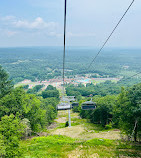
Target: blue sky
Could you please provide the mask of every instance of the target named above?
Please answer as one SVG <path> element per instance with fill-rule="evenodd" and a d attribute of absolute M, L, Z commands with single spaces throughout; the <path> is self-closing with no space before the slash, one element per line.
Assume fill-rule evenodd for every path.
<path fill-rule="evenodd" d="M 64 0 L 0 0 L 0 47 L 31 46 L 63 46 L 63 32 Z M 132 0 L 72 0 L 68 0 L 67 11 L 67 46 L 87 46 L 100 47 L 106 38 L 110 33 L 117 22 L 129 5 Z M 135 0 L 135 2 L 131 9 L 126 16 L 108 43 L 106 47 L 141 47 L 141 0 Z"/>

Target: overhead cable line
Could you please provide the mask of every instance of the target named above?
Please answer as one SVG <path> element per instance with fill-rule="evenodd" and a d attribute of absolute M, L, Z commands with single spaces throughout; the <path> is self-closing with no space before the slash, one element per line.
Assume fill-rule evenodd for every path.
<path fill-rule="evenodd" d="M 125 78 L 121 81 L 125 81 L 130 79 L 140 74 L 141 74 L 141 72 L 139 72 L 127 78 Z"/>
<path fill-rule="evenodd" d="M 117 24 L 114 28 L 113 30 L 108 37 L 100 49 L 96 55 L 93 59 L 89 66 L 88 65 L 88 70 L 101 52 L 102 50 L 105 46 L 115 31 L 125 16 L 133 4 L 135 0 L 133 0 L 127 9 L 124 13 L 123 15 Z"/>
<path fill-rule="evenodd" d="M 67 6 L 67 0 L 65 0 L 64 13 L 64 46 L 63 59 L 63 97 L 64 95 L 64 91 L 65 77 L 65 58 L 66 44 L 66 20 Z"/>

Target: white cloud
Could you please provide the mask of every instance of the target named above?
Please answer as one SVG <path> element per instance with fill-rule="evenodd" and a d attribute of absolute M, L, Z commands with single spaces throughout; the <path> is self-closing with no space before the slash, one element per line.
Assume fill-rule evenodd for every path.
<path fill-rule="evenodd" d="M 18 28 L 22 28 L 33 29 L 40 29 L 51 28 L 56 26 L 56 23 L 54 22 L 48 22 L 48 23 L 44 21 L 41 17 L 37 17 L 34 21 L 30 22 L 26 20 L 20 20 L 13 22 L 13 25 Z"/>
<path fill-rule="evenodd" d="M 1 22 L 3 22 L 4 25 L 10 27 L 25 29 L 36 29 L 40 30 L 45 29 L 54 29 L 57 25 L 57 23 L 53 22 L 48 22 L 44 21 L 41 17 L 34 18 L 36 19 L 32 21 L 26 20 L 20 20 L 17 18 L 13 16 L 4 16 L 6 17 L 2 17 L 0 18 Z"/>

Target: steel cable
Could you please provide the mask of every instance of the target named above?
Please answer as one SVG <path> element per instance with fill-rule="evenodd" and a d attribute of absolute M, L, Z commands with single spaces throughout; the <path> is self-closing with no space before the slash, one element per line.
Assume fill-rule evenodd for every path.
<path fill-rule="evenodd" d="M 66 45 L 66 20 L 67 6 L 67 0 L 65 0 L 64 13 L 64 46 L 63 59 L 63 95 L 64 97 L 64 92 L 65 78 L 65 59 Z"/>
<path fill-rule="evenodd" d="M 101 52 L 102 50 L 105 46 L 115 31 L 125 16 L 133 4 L 135 0 L 133 0 L 127 9 L 124 13 L 123 15 L 117 24 L 114 28 L 113 30 L 108 37 L 98 52 L 88 67 L 87 71 L 89 69 L 98 56 Z"/>

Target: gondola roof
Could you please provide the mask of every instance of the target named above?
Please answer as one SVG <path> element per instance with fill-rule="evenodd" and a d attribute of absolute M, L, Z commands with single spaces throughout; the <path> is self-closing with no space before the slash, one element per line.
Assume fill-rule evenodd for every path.
<path fill-rule="evenodd" d="M 83 103 L 81 104 L 83 105 L 96 105 L 96 103 L 92 101 L 87 101 Z"/>
<path fill-rule="evenodd" d="M 63 103 L 63 102 L 57 105 L 57 110 L 67 110 L 71 109 L 71 104 L 67 103 Z"/>

